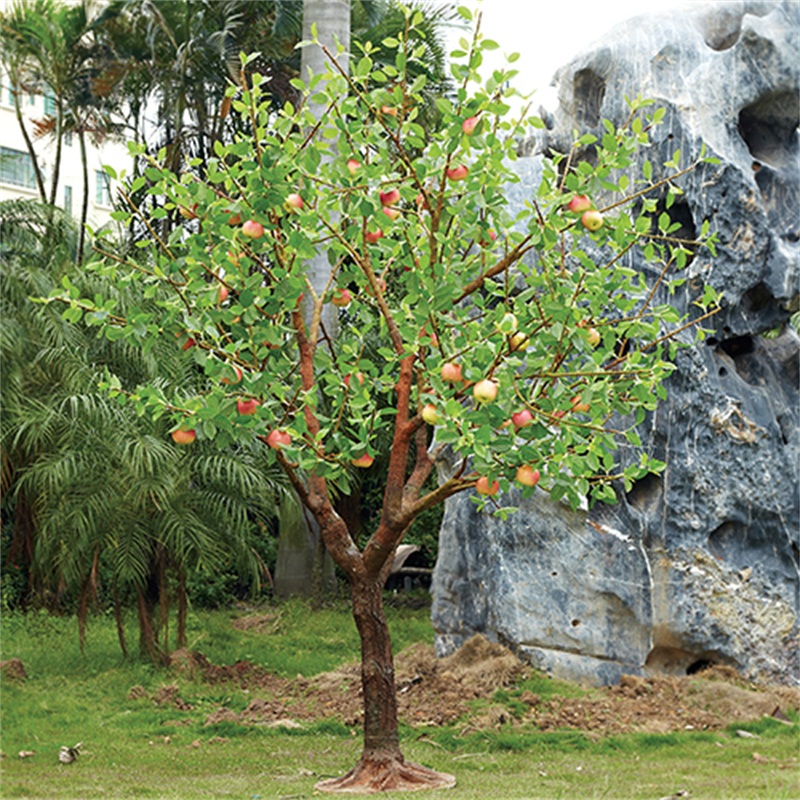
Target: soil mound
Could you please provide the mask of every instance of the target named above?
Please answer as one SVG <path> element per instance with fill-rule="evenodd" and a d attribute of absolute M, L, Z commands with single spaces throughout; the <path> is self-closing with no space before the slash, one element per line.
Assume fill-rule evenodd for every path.
<path fill-rule="evenodd" d="M 715 667 L 692 676 L 624 677 L 619 685 L 584 691 L 580 696 L 566 697 L 552 691 L 533 692 L 522 683 L 535 672 L 506 648 L 477 635 L 455 654 L 439 660 L 430 645 L 416 644 L 396 655 L 395 668 L 399 716 L 408 725 L 443 725 L 462 720 L 469 729 L 484 729 L 507 724 L 532 724 L 543 731 L 570 728 L 601 735 L 635 732 L 663 733 L 684 730 L 712 730 L 768 715 L 785 719 L 785 711 L 800 709 L 800 689 L 752 684 L 730 668 Z M 256 696 L 245 710 L 238 714 L 222 708 L 206 722 L 226 720 L 248 725 L 297 725 L 321 719 L 333 719 L 353 727 L 360 725 L 363 713 L 359 663 L 354 663 L 311 678 L 284 678 L 271 674 L 261 667 L 245 660 L 230 666 L 216 666 L 205 661 L 202 677 L 210 683 L 232 682 Z M 502 696 L 495 695 L 499 689 L 506 689 Z"/>

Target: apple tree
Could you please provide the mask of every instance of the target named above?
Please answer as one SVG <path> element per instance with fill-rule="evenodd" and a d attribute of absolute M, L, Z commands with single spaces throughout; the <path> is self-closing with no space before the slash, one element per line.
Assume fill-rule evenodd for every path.
<path fill-rule="evenodd" d="M 511 168 L 518 140 L 537 119 L 511 119 L 512 67 L 481 77 L 483 53 L 498 46 L 481 35 L 478 27 L 453 55 L 457 92 L 438 101 L 442 124 L 435 130 L 421 128 L 417 117 L 425 70 L 407 80 L 409 66 L 425 54 L 404 35 L 381 43 L 395 50 L 394 62 L 375 67 L 369 42 L 351 57 L 349 76 L 338 70 L 330 53 L 330 76 L 297 87 L 327 110 L 318 120 L 302 105 L 271 113 L 262 79 L 257 74 L 243 91 L 231 86 L 232 107 L 248 125 L 250 133 L 216 149 L 204 172 L 171 173 L 156 157 L 122 199 L 144 189 L 158 202 L 142 212 L 131 200 L 116 216 L 145 226 L 150 234 L 135 258 L 102 251 L 94 265 L 119 281 L 144 283 L 159 309 L 117 314 L 112 298 L 81 298 L 71 286 L 59 296 L 70 314 L 148 349 L 159 336 L 175 341 L 206 375 L 202 392 L 168 395 L 158 386 L 125 387 L 111 377 L 108 391 L 143 414 L 169 416 L 182 447 L 201 437 L 227 445 L 257 438 L 265 444 L 318 524 L 326 547 L 351 585 L 353 614 L 361 638 L 365 744 L 359 764 L 344 777 L 318 784 L 324 791 L 452 786 L 453 778 L 404 761 L 399 744 L 392 651 L 381 594 L 395 549 L 417 514 L 459 492 L 471 492 L 483 513 L 507 513 L 499 498 L 545 491 L 572 504 L 615 501 L 615 489 L 664 466 L 645 455 L 622 467 L 617 448 L 640 444 L 635 427 L 664 394 L 672 354 L 697 322 L 715 311 L 714 291 L 701 289 L 693 319 L 680 319 L 658 292 L 677 282 L 689 255 L 711 241 L 706 228 L 696 242 L 677 239 L 668 214 L 657 214 L 656 202 L 680 192 L 676 181 L 697 164 L 668 163 L 664 179 L 629 178 L 634 152 L 649 145 L 648 133 L 664 115 L 642 100 L 631 101 L 628 121 L 601 136 L 582 135 L 571 154 L 555 154 L 546 162 L 541 188 L 512 216 L 504 188 L 517 178 Z M 370 468 L 382 442 L 389 442 L 381 516 L 368 541 L 359 543 L 334 508 L 331 490 L 348 493 L 358 469 Z M 330 268 L 324 291 L 313 291 L 306 265 L 322 251 Z M 437 460 L 444 451 L 457 468 L 434 489 L 424 488 Z M 178 209 L 188 220 L 163 238 L 158 220 Z M 624 266 L 626 253 L 640 247 L 649 267 L 640 272 Z M 336 336 L 324 324 L 326 307 L 339 315 Z M 408 12 L 408 27 L 419 24 L 419 12 Z M 592 149 L 591 164 L 575 154 Z"/>

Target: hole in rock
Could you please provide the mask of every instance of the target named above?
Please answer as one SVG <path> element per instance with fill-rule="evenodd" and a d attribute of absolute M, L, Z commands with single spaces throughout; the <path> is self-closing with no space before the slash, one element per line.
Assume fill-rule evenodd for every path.
<path fill-rule="evenodd" d="M 721 342 L 719 347 L 734 360 L 739 357 L 753 352 L 755 348 L 754 339 L 750 336 L 739 336 L 726 339 Z"/>
<path fill-rule="evenodd" d="M 576 127 L 580 130 L 586 128 L 593 128 L 599 124 L 600 118 L 600 113 L 605 93 L 606 85 L 605 80 L 592 69 L 586 68 L 576 72 L 573 78 L 573 89 L 576 111 Z"/>
<path fill-rule="evenodd" d="M 687 669 L 699 661 L 704 660 L 708 663 L 708 659 L 701 659 L 700 655 L 677 647 L 662 645 L 656 645 L 649 653 L 645 661 L 645 669 L 650 674 L 682 675 L 689 674 Z"/>
<path fill-rule="evenodd" d="M 656 234 L 663 233 L 659 230 L 658 223 L 659 219 L 664 212 L 668 215 L 671 228 L 676 222 L 679 226 L 668 233 L 670 237 L 691 241 L 697 239 L 697 231 L 691 209 L 685 197 L 676 197 L 667 209 L 666 197 L 662 197 L 657 201 L 656 209 L 652 216 L 651 233 Z M 694 258 L 695 248 L 690 246 L 685 246 L 688 253 L 686 263 L 690 264 Z"/>
<path fill-rule="evenodd" d="M 558 576 L 558 572 L 556 571 L 552 571 L 551 574 L 551 576 L 555 577 Z"/>
<path fill-rule="evenodd" d="M 693 675 L 701 672 L 713 666 L 714 662 L 707 659 L 699 659 L 690 664 L 686 669 L 686 675 Z"/>
<path fill-rule="evenodd" d="M 712 336 L 713 337 L 708 337 L 705 341 L 706 345 L 709 346 L 715 346 L 719 343 L 717 338 Z"/>
<path fill-rule="evenodd" d="M 721 367 L 718 372 L 719 376 L 724 377 L 728 374 L 727 368 Z"/>
<path fill-rule="evenodd" d="M 634 483 L 630 490 L 626 495 L 626 499 L 629 505 L 636 510 L 644 514 L 649 514 L 654 512 L 658 509 L 663 493 L 663 484 L 661 475 L 649 474 Z"/>
<path fill-rule="evenodd" d="M 800 95 L 794 90 L 776 90 L 766 94 L 740 111 L 738 122 L 738 130 L 753 157 L 757 161 L 774 167 L 791 169 L 795 165 L 798 151 L 798 124 L 800 124 Z"/>
<path fill-rule="evenodd" d="M 582 622 L 578 619 L 573 619 L 571 622 L 571 626 L 574 627 L 578 627 L 581 623 Z"/>
<path fill-rule="evenodd" d="M 742 305 L 744 310 L 748 313 L 757 313 L 776 305 L 775 299 L 772 293 L 769 289 L 763 282 L 760 282 L 745 292 L 742 297 Z"/>

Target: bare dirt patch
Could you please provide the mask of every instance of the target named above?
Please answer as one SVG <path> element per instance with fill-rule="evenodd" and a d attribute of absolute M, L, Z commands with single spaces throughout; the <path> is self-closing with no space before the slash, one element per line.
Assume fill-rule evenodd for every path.
<path fill-rule="evenodd" d="M 483 729 L 506 724 L 532 724 L 544 731 L 569 728 L 602 735 L 632 732 L 662 733 L 685 730 L 713 730 L 774 713 L 800 709 L 800 689 L 753 685 L 728 668 L 714 668 L 692 676 L 643 678 L 625 675 L 620 685 L 590 690 L 580 697 L 563 697 L 548 691 L 545 698 L 525 688 L 522 682 L 531 675 L 531 668 L 504 647 L 477 635 L 455 654 L 443 659 L 436 658 L 432 646 L 417 644 L 396 655 L 396 683 L 400 719 L 414 726 L 451 724 L 460 720 L 469 728 Z M 310 678 L 281 678 L 246 660 L 229 666 L 214 665 L 198 654 L 182 658 L 209 683 L 231 682 L 255 695 L 249 706 L 239 714 L 223 708 L 206 722 L 237 720 L 241 724 L 291 726 L 308 720 L 334 719 L 350 726 L 359 726 L 363 717 L 359 667 L 356 663 Z M 501 689 L 506 690 L 500 698 L 495 694 Z"/>

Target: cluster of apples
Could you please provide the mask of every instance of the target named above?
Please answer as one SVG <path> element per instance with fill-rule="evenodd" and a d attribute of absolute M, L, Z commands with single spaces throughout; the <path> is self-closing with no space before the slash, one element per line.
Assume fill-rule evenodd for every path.
<path fill-rule="evenodd" d="M 592 208 L 592 203 L 590 199 L 587 195 L 574 195 L 568 203 L 568 208 L 570 212 L 577 214 L 581 214 L 581 222 L 584 228 L 591 232 L 595 232 L 603 226 L 604 220 L 602 213 L 598 210 Z"/>

